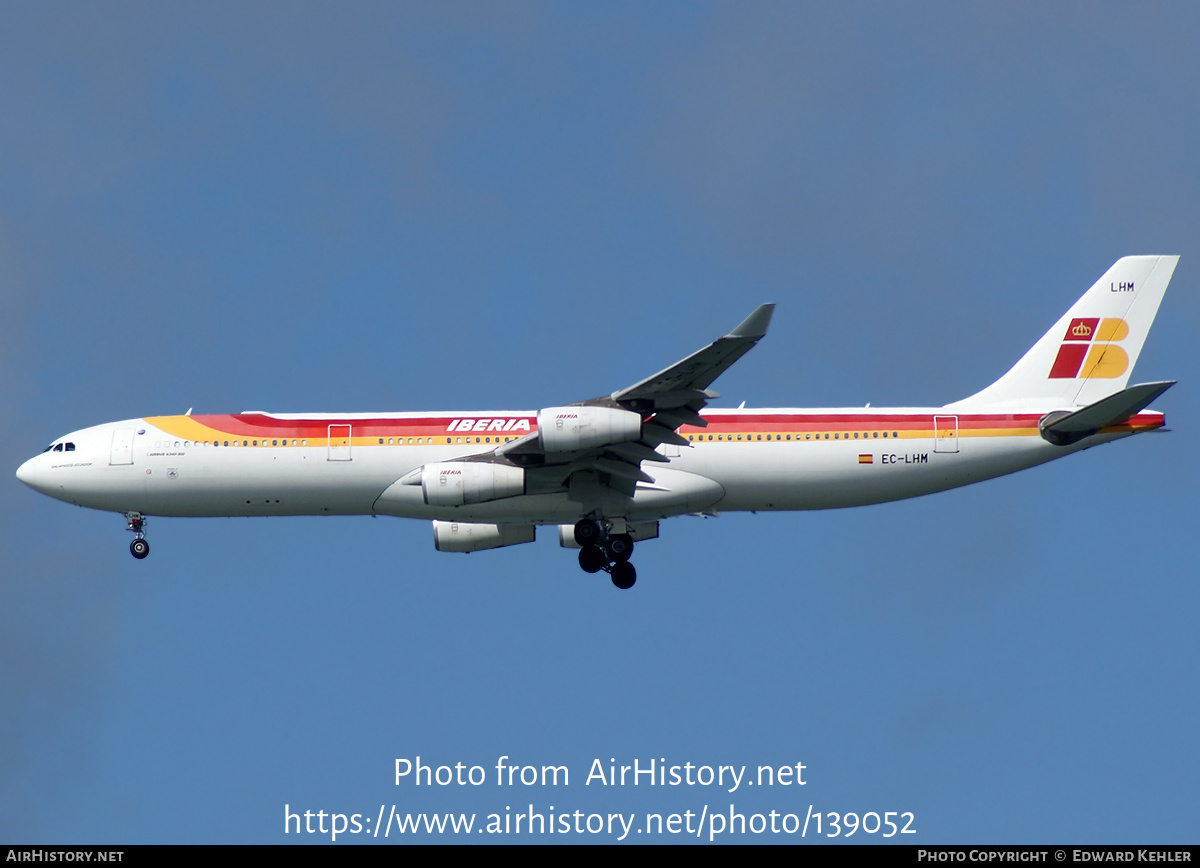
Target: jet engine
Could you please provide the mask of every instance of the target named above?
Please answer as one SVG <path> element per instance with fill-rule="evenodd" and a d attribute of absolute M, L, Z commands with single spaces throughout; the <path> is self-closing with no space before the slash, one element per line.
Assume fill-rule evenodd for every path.
<path fill-rule="evenodd" d="M 420 482 L 425 503 L 432 506 L 455 506 L 489 501 L 523 494 L 526 487 L 523 468 L 488 462 L 443 462 L 422 466 L 420 473 Z"/>
<path fill-rule="evenodd" d="M 618 408 L 581 406 L 546 408 L 537 413 L 538 435 L 543 449 L 548 453 L 581 451 L 605 445 L 639 440 L 641 433 L 642 418 L 639 414 Z"/>
<path fill-rule="evenodd" d="M 435 548 L 442 552 L 471 552 L 531 542 L 535 540 L 535 527 L 526 526 L 455 522 L 434 520 L 433 524 Z"/>

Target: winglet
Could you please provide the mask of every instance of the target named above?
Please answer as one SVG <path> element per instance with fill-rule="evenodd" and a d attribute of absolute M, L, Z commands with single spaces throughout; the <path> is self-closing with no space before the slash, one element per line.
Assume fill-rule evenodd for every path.
<path fill-rule="evenodd" d="M 725 337 L 730 338 L 746 338 L 759 339 L 765 336 L 775 307 L 774 303 L 767 303 L 759 306 L 731 332 Z"/>
<path fill-rule="evenodd" d="M 698 411 L 708 398 L 716 396 L 703 391 L 725 370 L 753 347 L 766 333 L 775 305 L 763 304 L 758 307 L 731 332 L 666 369 L 625 389 L 612 393 L 608 399 L 619 403 L 632 402 L 649 402 L 646 406 L 659 410 L 686 405 Z"/>

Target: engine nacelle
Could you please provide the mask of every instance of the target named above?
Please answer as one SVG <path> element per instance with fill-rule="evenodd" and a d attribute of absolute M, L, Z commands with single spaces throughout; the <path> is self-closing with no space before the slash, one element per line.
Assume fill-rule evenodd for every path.
<path fill-rule="evenodd" d="M 434 520 L 433 525 L 435 548 L 442 552 L 472 552 L 531 542 L 535 541 L 535 528 L 531 526 L 506 525 L 454 522 Z"/>
<path fill-rule="evenodd" d="M 639 440 L 641 433 L 642 420 L 640 414 L 618 408 L 578 406 L 543 409 L 537 413 L 538 433 L 542 449 L 548 453 L 581 451 L 605 445 Z"/>
<path fill-rule="evenodd" d="M 525 487 L 524 472 L 522 468 L 488 462 L 444 462 L 426 465 L 421 468 L 420 482 L 426 504 L 433 506 L 454 506 L 483 502 L 523 494 Z"/>

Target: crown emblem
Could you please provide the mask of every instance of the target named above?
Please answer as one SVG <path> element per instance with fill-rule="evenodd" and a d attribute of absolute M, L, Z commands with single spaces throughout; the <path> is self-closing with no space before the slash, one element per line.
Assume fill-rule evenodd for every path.
<path fill-rule="evenodd" d="M 1087 323 L 1079 322 L 1072 329 L 1072 335 L 1076 337 L 1089 337 L 1092 332 L 1092 328 Z"/>

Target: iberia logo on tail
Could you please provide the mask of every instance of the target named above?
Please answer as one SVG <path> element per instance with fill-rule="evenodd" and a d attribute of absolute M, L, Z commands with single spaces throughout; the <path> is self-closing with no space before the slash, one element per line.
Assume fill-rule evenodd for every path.
<path fill-rule="evenodd" d="M 1129 328 L 1125 321 L 1119 318 L 1073 318 L 1069 324 L 1049 375 L 1050 379 L 1097 378 L 1116 378 L 1125 373 L 1129 364 L 1128 354 L 1117 344 L 1128 336 Z"/>

